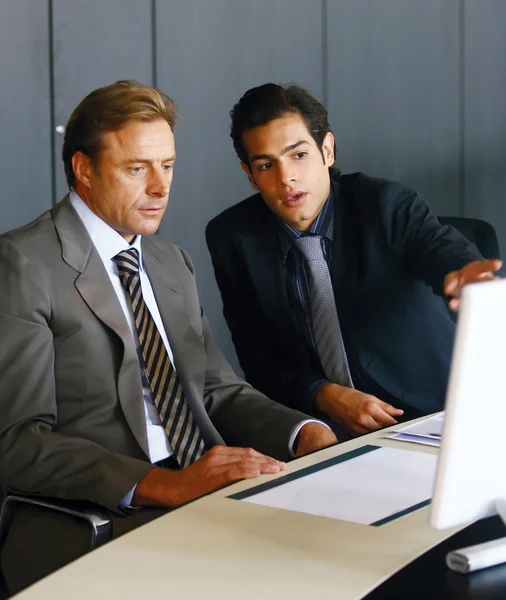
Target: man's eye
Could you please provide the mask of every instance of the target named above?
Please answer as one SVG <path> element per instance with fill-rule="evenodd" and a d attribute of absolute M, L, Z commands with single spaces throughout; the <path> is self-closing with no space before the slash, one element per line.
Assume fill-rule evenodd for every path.
<path fill-rule="evenodd" d="M 142 172 L 143 168 L 142 166 L 136 166 L 138 167 L 133 167 L 131 168 L 131 172 L 135 174 L 138 174 Z"/>
<path fill-rule="evenodd" d="M 307 152 L 300 152 L 296 154 L 295 157 L 299 159 L 304 158 L 306 155 L 307 157 Z"/>
<path fill-rule="evenodd" d="M 272 165 L 271 163 L 266 163 L 259 165 L 258 169 L 262 171 L 264 170 L 268 170 Z"/>
<path fill-rule="evenodd" d="M 172 170 L 173 166 L 172 164 L 167 164 L 163 166 L 163 170 L 166 172 L 170 172 Z"/>

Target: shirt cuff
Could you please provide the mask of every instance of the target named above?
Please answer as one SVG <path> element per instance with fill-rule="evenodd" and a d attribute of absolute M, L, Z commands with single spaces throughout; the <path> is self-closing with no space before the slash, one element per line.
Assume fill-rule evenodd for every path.
<path fill-rule="evenodd" d="M 295 458 L 294 446 L 296 438 L 303 426 L 307 424 L 312 422 L 317 423 L 323 425 L 329 429 L 331 429 L 327 424 L 322 421 L 315 419 L 307 419 L 300 422 L 292 429 L 289 439 L 288 446 L 289 452 L 292 458 Z"/>
<path fill-rule="evenodd" d="M 131 505 L 132 500 L 137 486 L 137 483 L 124 497 L 119 503 L 119 507 L 124 509 L 127 508 L 132 508 L 130 509 L 136 508 Z"/>

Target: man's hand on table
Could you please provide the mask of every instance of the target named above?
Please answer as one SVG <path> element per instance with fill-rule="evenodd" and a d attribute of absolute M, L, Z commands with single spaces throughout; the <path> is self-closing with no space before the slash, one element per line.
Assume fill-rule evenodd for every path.
<path fill-rule="evenodd" d="M 352 433 L 363 434 L 383 428 L 397 423 L 396 417 L 403 415 L 403 410 L 398 409 L 387 403 L 380 400 L 374 396 L 361 392 L 355 389 L 342 386 L 332 383 L 325 383 L 316 391 L 315 402 L 318 409 Z"/>
<path fill-rule="evenodd" d="M 214 446 L 198 460 L 188 467 L 179 471 L 175 471 L 153 468 L 138 482 L 131 505 L 148 506 L 177 507 L 199 497 L 219 489 L 231 483 L 244 479 L 256 478 L 261 474 L 267 474 L 278 473 L 286 468 L 286 463 L 277 460 L 264 455 L 250 448 L 243 448 L 220 446 Z"/>

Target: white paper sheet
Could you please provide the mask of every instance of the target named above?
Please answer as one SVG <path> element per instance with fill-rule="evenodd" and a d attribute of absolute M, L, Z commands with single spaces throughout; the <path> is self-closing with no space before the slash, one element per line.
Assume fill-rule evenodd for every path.
<path fill-rule="evenodd" d="M 301 477 L 243 499 L 248 502 L 320 516 L 363 524 L 374 524 L 415 506 L 431 498 L 436 466 L 437 456 L 425 453 L 384 447 L 373 450 L 340 463 Z"/>
<path fill-rule="evenodd" d="M 438 447 L 440 446 L 444 420 L 444 412 L 441 412 L 421 422 L 403 427 L 385 436 L 390 439 L 393 439 Z"/>

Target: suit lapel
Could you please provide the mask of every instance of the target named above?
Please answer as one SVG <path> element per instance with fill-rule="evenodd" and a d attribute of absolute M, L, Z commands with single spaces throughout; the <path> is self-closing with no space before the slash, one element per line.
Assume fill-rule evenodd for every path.
<path fill-rule="evenodd" d="M 191 393 L 191 390 L 204 390 L 204 376 L 206 369 L 201 353 L 195 351 L 202 346 L 200 338 L 192 324 L 191 316 L 184 303 L 184 296 L 179 282 L 175 275 L 181 264 L 181 257 L 176 255 L 178 251 L 174 248 L 166 247 L 162 250 L 157 245 L 155 239 L 143 238 L 143 261 L 150 280 L 174 359 L 174 364 L 186 394 L 187 402 L 193 410 L 194 415 L 198 414 L 197 405 L 202 409 L 202 393 Z M 201 318 L 200 313 L 193 317 Z"/>
<path fill-rule="evenodd" d="M 360 233 L 352 206 L 353 199 L 345 188 L 337 181 L 333 181 L 332 185 L 334 198 L 334 232 L 331 275 L 337 306 L 342 309 L 352 304 L 357 285 L 359 266 L 359 237 Z"/>
<path fill-rule="evenodd" d="M 275 322 L 276 326 L 284 329 L 291 334 L 294 330 L 294 326 L 290 304 L 288 299 L 286 283 L 286 271 L 281 259 L 281 255 L 279 246 L 278 233 L 272 218 L 266 218 L 258 229 L 258 233 L 245 235 L 240 241 L 247 266 L 255 287 L 258 291 L 258 298 L 265 313 L 271 321 Z"/>
<path fill-rule="evenodd" d="M 127 421 L 134 435 L 144 452 L 149 456 L 149 452 L 142 395 L 139 363 L 130 330 L 102 261 L 80 219 L 73 208 L 67 197 L 52 210 L 53 219 L 61 241 L 63 260 L 79 273 L 75 281 L 76 289 L 90 309 L 104 325 L 118 336 L 122 343 L 123 353 L 118 379 L 118 387 L 119 399 Z"/>

